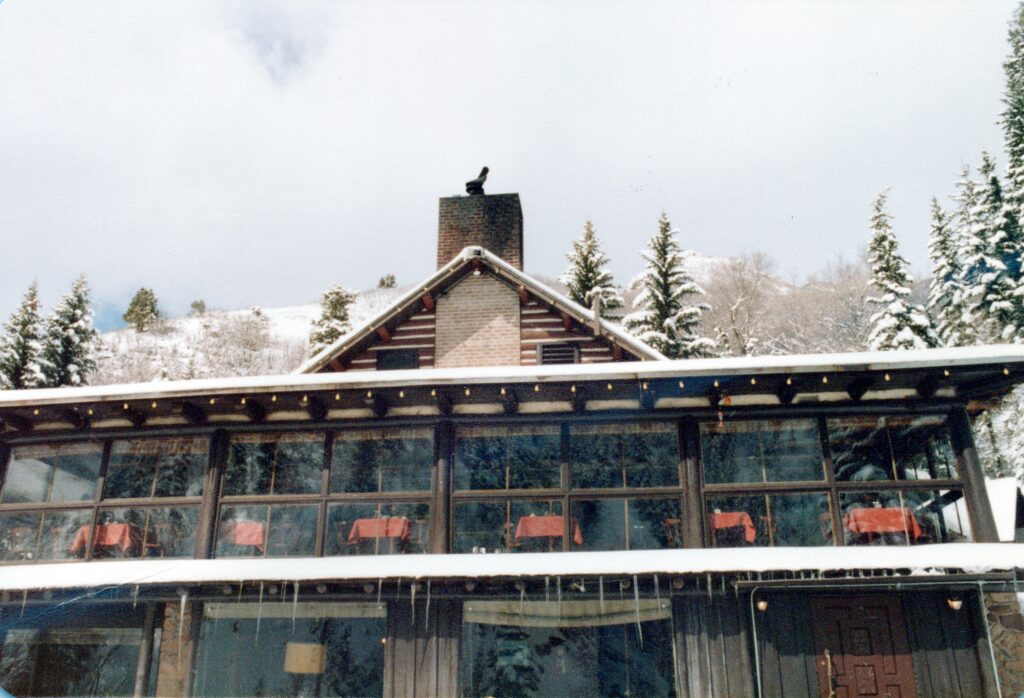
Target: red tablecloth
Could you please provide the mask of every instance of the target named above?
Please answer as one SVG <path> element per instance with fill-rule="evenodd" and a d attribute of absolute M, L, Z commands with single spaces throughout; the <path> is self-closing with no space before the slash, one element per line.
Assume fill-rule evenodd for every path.
<path fill-rule="evenodd" d="M 533 515 L 520 517 L 514 538 L 518 539 L 537 537 L 562 537 L 564 532 L 564 517 L 556 515 L 548 515 L 538 516 Z M 573 522 L 572 540 L 575 545 L 582 545 L 584 541 L 578 522 L 574 517 Z"/>
<path fill-rule="evenodd" d="M 747 543 L 752 543 L 755 541 L 757 532 L 750 515 L 746 512 L 715 512 L 708 515 L 709 525 L 712 530 L 724 529 L 738 527 L 743 527 L 744 531 L 744 538 Z"/>
<path fill-rule="evenodd" d="M 380 518 L 364 518 L 355 520 L 348 537 L 348 543 L 358 543 L 364 540 L 378 538 L 395 538 L 406 541 L 410 538 L 411 526 L 409 519 L 404 517 L 384 517 Z"/>
<path fill-rule="evenodd" d="M 852 509 L 844 515 L 844 524 L 850 532 L 871 534 L 882 533 L 906 533 L 914 540 L 919 539 L 924 534 L 912 511 L 907 508 L 882 508 L 866 507 Z"/>
<path fill-rule="evenodd" d="M 230 544 L 244 546 L 253 546 L 262 553 L 265 547 L 265 524 L 261 522 L 245 521 L 236 521 L 222 523 L 222 538 Z"/>
<path fill-rule="evenodd" d="M 113 548 L 120 548 L 123 553 L 138 545 L 142 539 L 141 531 L 129 524 L 119 523 L 98 525 L 93 543 L 94 548 L 106 547 Z M 88 542 L 91 526 L 86 525 L 79 528 L 71 545 L 70 552 L 74 554 L 85 550 Z"/>

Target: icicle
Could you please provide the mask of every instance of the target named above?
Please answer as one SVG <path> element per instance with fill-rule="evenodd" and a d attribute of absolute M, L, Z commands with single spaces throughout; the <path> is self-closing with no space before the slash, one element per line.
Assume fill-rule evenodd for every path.
<path fill-rule="evenodd" d="M 432 580 L 428 579 L 427 584 L 427 594 L 425 608 L 424 630 L 427 630 L 429 625 L 429 616 L 431 597 L 431 581 Z"/>
<path fill-rule="evenodd" d="M 522 617 L 524 613 L 525 593 L 525 583 L 521 580 L 516 583 L 520 593 L 519 615 Z"/>
<path fill-rule="evenodd" d="M 411 625 L 414 629 L 415 625 L 415 604 L 416 594 L 418 583 L 414 581 L 410 584 L 411 594 L 410 598 L 411 600 L 411 612 L 412 616 L 411 621 Z"/>
<path fill-rule="evenodd" d="M 707 573 L 707 583 L 708 597 L 709 599 L 713 598 L 712 576 L 711 573 Z"/>
<path fill-rule="evenodd" d="M 293 582 L 293 591 L 292 614 L 292 630 L 294 634 L 294 632 L 296 623 L 297 607 L 299 595 L 299 582 Z"/>
<path fill-rule="evenodd" d="M 177 659 L 178 663 L 178 667 L 180 670 L 182 655 L 183 632 L 185 621 L 185 613 L 188 594 L 187 590 L 181 594 L 180 603 L 178 625 L 178 654 Z"/>
<path fill-rule="evenodd" d="M 599 607 L 602 614 L 604 613 L 605 609 L 604 593 L 603 582 L 603 576 L 599 576 Z"/>
<path fill-rule="evenodd" d="M 258 640 L 261 622 L 262 606 L 264 591 L 264 582 L 260 581 L 259 590 L 257 612 L 257 620 L 254 641 L 254 643 L 259 641 Z"/>
<path fill-rule="evenodd" d="M 23 591 L 23 597 L 21 607 L 21 615 L 23 618 L 27 602 L 27 589 Z"/>
<path fill-rule="evenodd" d="M 381 607 L 381 599 L 383 580 L 379 578 L 377 585 L 377 609 L 379 610 Z"/>
<path fill-rule="evenodd" d="M 545 575 L 545 602 L 549 602 L 549 577 Z"/>
<path fill-rule="evenodd" d="M 399 577 L 396 581 L 396 593 L 395 597 L 396 601 L 400 599 L 401 580 Z"/>
<path fill-rule="evenodd" d="M 658 575 L 654 573 L 653 577 L 654 583 L 654 587 L 656 600 L 660 601 L 660 587 Z"/>
<path fill-rule="evenodd" d="M 133 609 L 136 607 L 137 603 L 139 589 L 139 585 L 135 585 L 133 588 L 132 599 L 132 605 Z"/>
<path fill-rule="evenodd" d="M 238 594 L 236 602 L 238 604 L 240 604 L 242 600 L 242 596 L 244 585 L 245 584 L 240 582 L 239 587 Z"/>
<path fill-rule="evenodd" d="M 557 609 L 557 616 L 560 621 L 561 618 L 561 611 L 562 595 L 561 580 L 560 576 L 556 576 L 556 587 Z"/>
<path fill-rule="evenodd" d="M 635 611 L 639 648 L 643 649 L 643 638 L 641 622 L 638 578 L 634 574 L 633 580 Z"/>

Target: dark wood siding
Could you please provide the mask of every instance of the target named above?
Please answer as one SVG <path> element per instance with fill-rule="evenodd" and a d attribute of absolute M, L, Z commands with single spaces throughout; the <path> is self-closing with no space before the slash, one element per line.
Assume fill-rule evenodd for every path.
<path fill-rule="evenodd" d="M 385 670 L 383 694 L 385 698 L 443 698 L 457 695 L 458 658 L 462 627 L 462 602 L 445 599 L 434 599 L 428 608 L 424 601 L 417 601 L 414 606 L 405 600 L 388 602 L 387 620 L 389 640 L 385 648 Z"/>
<path fill-rule="evenodd" d="M 744 599 L 729 595 L 712 597 L 687 597 L 674 599 L 676 655 L 677 661 L 677 685 L 680 698 L 743 698 L 755 695 L 747 617 L 744 611 Z"/>
<path fill-rule="evenodd" d="M 586 334 L 565 329 L 561 314 L 531 297 L 529 302 L 522 307 L 520 315 L 521 331 L 521 365 L 534 365 L 538 363 L 538 344 L 550 342 L 570 342 L 576 344 L 579 348 L 581 363 L 603 363 L 615 360 L 611 343 L 603 338 L 596 338 Z M 629 352 L 622 351 L 622 360 L 636 360 Z"/>
<path fill-rule="evenodd" d="M 764 698 L 818 695 L 818 679 L 815 663 L 815 649 L 808 596 L 799 594 L 769 594 L 758 598 L 767 598 L 770 604 L 765 612 L 755 611 L 758 633 L 762 680 L 762 694 Z"/>
<path fill-rule="evenodd" d="M 435 314 L 424 309 L 399 325 L 391 331 L 391 342 L 378 341 L 351 361 L 349 367 L 351 371 L 377 370 L 377 352 L 403 348 L 419 350 L 419 368 L 434 368 L 435 342 Z"/>

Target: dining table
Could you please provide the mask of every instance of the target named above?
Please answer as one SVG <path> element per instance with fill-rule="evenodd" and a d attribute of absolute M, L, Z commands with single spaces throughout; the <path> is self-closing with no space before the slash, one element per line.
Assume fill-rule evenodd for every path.
<path fill-rule="evenodd" d="M 516 528 L 515 537 L 517 541 L 529 538 L 561 538 L 564 533 L 564 518 L 560 515 L 528 515 L 520 518 Z M 582 545 L 584 541 L 578 521 L 574 517 L 572 521 L 572 542 L 577 545 Z"/>
<path fill-rule="evenodd" d="M 141 550 L 142 537 L 142 531 L 130 524 L 123 523 L 96 524 L 93 540 L 93 550 L 108 549 L 119 551 L 123 557 L 132 551 Z M 83 525 L 77 531 L 69 549 L 72 554 L 84 553 L 88 545 L 91 531 L 93 527 L 89 525 Z"/>
<path fill-rule="evenodd" d="M 743 536 L 743 540 L 748 544 L 756 542 L 757 530 L 749 513 L 740 511 L 738 512 L 713 512 L 708 515 L 709 528 L 713 531 L 736 528 L 742 528 Z"/>
<path fill-rule="evenodd" d="M 844 526 L 853 533 L 868 535 L 869 540 L 878 534 L 890 534 L 899 533 L 906 534 L 908 538 L 915 541 L 923 537 L 924 533 L 913 511 L 905 507 L 861 507 L 848 510 L 844 516 Z"/>

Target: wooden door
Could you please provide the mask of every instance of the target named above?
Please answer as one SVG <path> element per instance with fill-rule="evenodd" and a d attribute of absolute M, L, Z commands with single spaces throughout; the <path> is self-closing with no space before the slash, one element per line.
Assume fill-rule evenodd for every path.
<path fill-rule="evenodd" d="M 881 698 L 916 698 L 917 694 L 912 661 L 898 597 L 887 593 L 811 598 L 811 609 L 820 689 L 822 697 L 849 698 L 864 696 L 877 696 Z"/>

